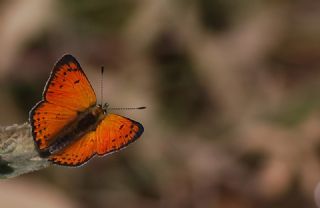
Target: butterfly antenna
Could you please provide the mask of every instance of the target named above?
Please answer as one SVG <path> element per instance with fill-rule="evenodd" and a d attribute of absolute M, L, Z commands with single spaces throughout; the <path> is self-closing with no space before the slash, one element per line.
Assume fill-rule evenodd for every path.
<path fill-rule="evenodd" d="M 104 70 L 104 66 L 101 66 L 101 86 L 100 84 L 101 90 L 101 106 L 103 103 L 103 78 Z"/>
<path fill-rule="evenodd" d="M 122 108 L 108 108 L 111 110 L 139 110 L 146 109 L 146 107 L 144 106 L 140 107 L 136 107 Z"/>

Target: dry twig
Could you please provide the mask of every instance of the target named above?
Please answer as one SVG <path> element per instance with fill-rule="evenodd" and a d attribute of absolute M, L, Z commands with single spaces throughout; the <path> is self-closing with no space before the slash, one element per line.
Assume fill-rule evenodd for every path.
<path fill-rule="evenodd" d="M 34 143 L 31 133 L 31 126 L 27 123 L 20 125 L 15 124 L 11 126 L 5 127 L 0 127 L 0 178 L 4 179 L 7 178 L 12 178 L 20 175 L 26 173 L 41 169 L 49 166 L 50 164 L 46 159 L 40 158 L 36 149 Z"/>

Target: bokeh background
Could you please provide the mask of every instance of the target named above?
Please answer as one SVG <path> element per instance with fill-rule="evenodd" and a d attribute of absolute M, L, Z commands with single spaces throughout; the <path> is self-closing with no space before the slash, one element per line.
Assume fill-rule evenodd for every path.
<path fill-rule="evenodd" d="M 90 1 L 80 0 L 0 0 L 0 124 L 4 126 L 28 121 L 28 110 L 41 99 L 42 90 L 54 63 L 65 53 L 71 53 L 77 58 L 87 74 L 98 95 L 100 94 L 100 66 L 104 65 L 106 69 L 104 77 L 104 99 L 112 106 L 119 107 L 148 106 L 144 111 L 124 111 L 120 113 L 140 122 L 145 126 L 145 132 L 139 140 L 123 151 L 104 158 L 95 158 L 81 168 L 66 168 L 55 166 L 16 178 L 0 182 L 0 195 L 1 207 L 98 207 L 128 208 L 135 207 L 169 207 L 278 208 L 316 207 L 314 193 L 320 177 L 320 1 L 304 0 L 258 0 L 254 1 L 242 0 L 94 0 Z"/>

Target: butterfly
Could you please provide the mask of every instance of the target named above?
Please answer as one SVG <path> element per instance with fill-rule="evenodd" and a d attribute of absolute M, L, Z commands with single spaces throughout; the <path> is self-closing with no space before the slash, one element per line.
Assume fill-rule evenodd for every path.
<path fill-rule="evenodd" d="M 42 100 L 35 105 L 30 112 L 29 119 L 32 129 L 32 133 L 35 144 L 40 156 L 47 159 L 55 164 L 66 166 L 79 166 L 85 163 L 95 155 L 102 156 L 122 149 L 139 138 L 142 134 L 144 130 L 142 124 L 128 118 L 115 114 L 109 113 L 107 104 L 103 105 L 97 104 L 97 99 L 94 91 L 92 87 L 80 65 L 72 55 L 66 54 L 55 65 L 48 80 L 44 89 Z"/>

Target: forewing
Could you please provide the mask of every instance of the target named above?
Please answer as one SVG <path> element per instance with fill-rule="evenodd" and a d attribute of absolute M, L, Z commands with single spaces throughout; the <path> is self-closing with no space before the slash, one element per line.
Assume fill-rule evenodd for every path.
<path fill-rule="evenodd" d="M 49 156 L 49 160 L 56 164 L 66 166 L 80 166 L 86 162 L 95 155 L 97 154 L 101 156 L 121 149 L 125 147 L 132 142 L 139 138 L 143 132 L 143 126 L 139 123 L 130 119 L 114 114 L 108 114 L 102 121 L 98 126 L 95 131 L 92 131 L 81 138 L 78 139 L 67 147 L 59 152 Z"/>
<path fill-rule="evenodd" d="M 96 96 L 88 80 L 81 67 L 74 57 L 70 55 L 65 55 L 57 62 L 46 85 L 43 97 L 47 102 L 67 108 L 76 111 L 83 111 L 89 107 L 96 104 Z"/>
<path fill-rule="evenodd" d="M 96 96 L 89 82 L 76 59 L 70 55 L 64 55 L 57 63 L 54 68 L 46 85 L 43 95 L 43 100 L 38 103 L 30 112 L 30 121 L 32 128 L 33 137 L 40 151 L 46 149 L 51 144 L 54 137 L 58 133 L 71 122 L 76 119 L 77 114 L 96 104 Z"/>
<path fill-rule="evenodd" d="M 97 144 L 97 154 L 102 155 L 116 151 L 121 149 L 125 147 L 129 144 L 133 142 L 141 136 L 144 130 L 143 126 L 139 123 L 128 118 L 119 115 L 113 114 L 108 114 L 99 125 L 96 130 Z"/>

